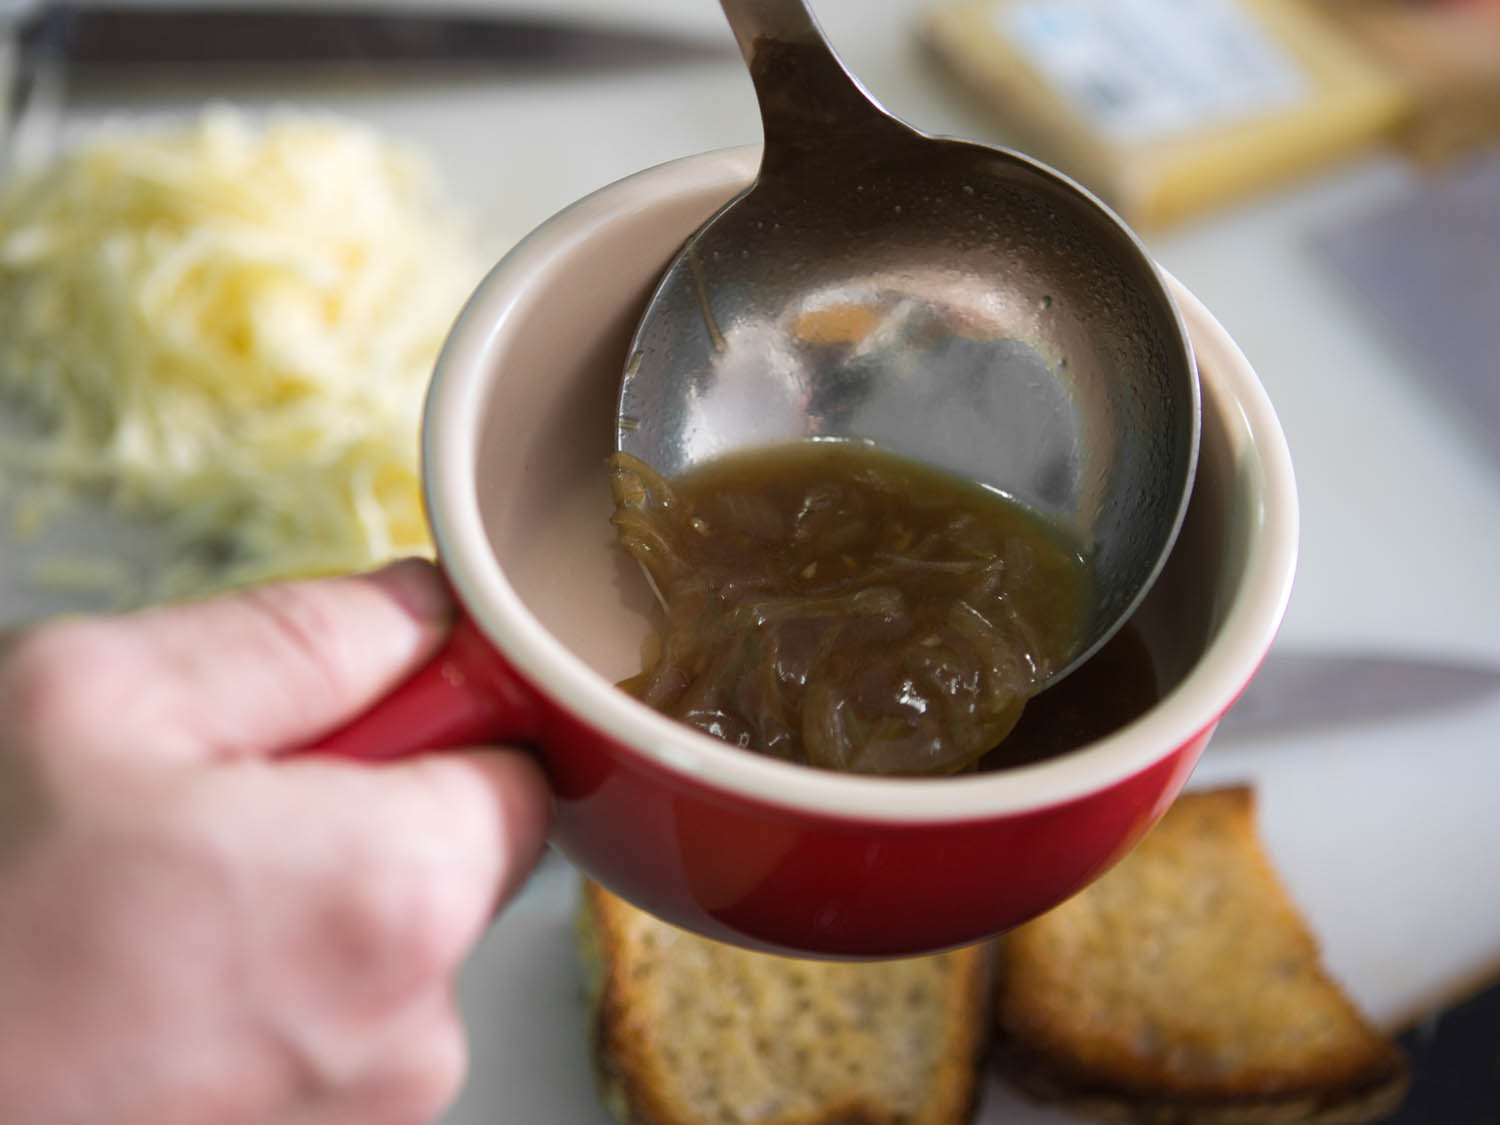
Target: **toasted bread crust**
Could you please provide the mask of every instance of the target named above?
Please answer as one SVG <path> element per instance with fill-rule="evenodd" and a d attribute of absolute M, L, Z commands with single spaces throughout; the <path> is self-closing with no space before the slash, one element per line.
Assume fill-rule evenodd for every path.
<path fill-rule="evenodd" d="M 850 1026 L 820 990 L 857 986 L 856 975 L 876 984 L 898 970 L 922 988 L 922 1005 L 939 1004 L 925 1019 L 941 1027 L 941 1049 L 930 1058 L 916 1051 L 907 1075 L 916 1096 L 914 1104 L 892 1105 L 876 1081 L 850 1080 L 813 1095 L 790 1084 L 782 1088 L 787 1097 L 765 1096 L 763 1114 L 742 1103 L 718 1102 L 719 1120 L 760 1125 L 954 1125 L 971 1120 L 978 1096 L 981 1055 L 987 1043 L 991 961 L 988 947 L 965 949 L 891 970 L 893 963 L 845 964 L 796 961 L 720 946 L 652 919 L 593 884 L 586 884 L 580 916 L 580 946 L 591 969 L 593 1056 L 602 1097 L 616 1118 L 626 1125 L 698 1125 L 707 1120 L 700 1095 L 695 1103 L 693 1078 L 716 1067 L 734 1067 L 737 1049 L 719 1039 L 688 1043 L 690 1057 L 663 1031 L 672 955 L 708 956 L 725 971 L 702 999 L 701 1009 L 736 1009 L 747 983 L 759 991 L 741 1000 L 748 1007 L 780 1006 L 788 1011 L 783 1031 L 788 1038 L 806 1034 L 797 1028 L 814 1020 L 820 1050 L 858 1052 L 869 1031 Z M 879 1027 L 899 1032 L 904 1013 L 881 1006 Z M 805 984 L 794 997 L 786 981 L 788 974 Z M 725 1023 L 725 1037 L 744 1032 L 744 1025 Z M 659 941 L 670 942 L 671 955 L 647 947 Z"/>
<path fill-rule="evenodd" d="M 1007 936 L 999 956 L 997 1057 L 1005 1074 L 1025 1091 L 1107 1119 L 1160 1123 L 1358 1122 L 1372 1120 L 1398 1103 L 1406 1086 L 1407 1064 L 1396 1046 L 1372 1029 L 1321 965 L 1317 943 L 1280 884 L 1256 836 L 1253 792 L 1240 787 L 1185 795 L 1131 855 L 1078 897 Z"/>

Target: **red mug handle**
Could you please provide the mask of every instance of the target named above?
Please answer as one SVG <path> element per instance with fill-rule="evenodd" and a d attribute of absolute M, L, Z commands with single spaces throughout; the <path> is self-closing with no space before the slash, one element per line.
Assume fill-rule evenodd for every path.
<path fill-rule="evenodd" d="M 535 731 L 535 702 L 530 692 L 521 685 L 468 615 L 461 612 L 441 650 L 415 674 L 350 722 L 290 754 L 317 753 L 367 761 L 391 760 L 427 750 L 448 749 L 479 744 L 529 740 Z"/>

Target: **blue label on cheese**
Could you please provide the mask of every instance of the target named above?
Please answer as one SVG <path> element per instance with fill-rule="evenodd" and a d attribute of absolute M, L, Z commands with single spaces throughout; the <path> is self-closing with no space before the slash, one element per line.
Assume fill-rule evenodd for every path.
<path fill-rule="evenodd" d="M 995 9 L 997 29 L 1105 140 L 1120 145 L 1137 144 L 1291 108 L 1309 94 L 1308 76 L 1274 42 L 1256 20 L 1232 0 L 1024 0 Z"/>

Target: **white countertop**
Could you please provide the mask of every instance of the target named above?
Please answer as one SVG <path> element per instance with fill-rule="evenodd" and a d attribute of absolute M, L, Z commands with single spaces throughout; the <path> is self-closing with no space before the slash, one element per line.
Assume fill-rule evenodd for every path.
<path fill-rule="evenodd" d="M 1257 368 L 1281 416 L 1292 447 L 1302 501 L 1303 547 L 1297 583 L 1277 649 L 1296 653 L 1354 650 L 1451 658 L 1500 666 L 1500 467 L 1469 439 L 1423 380 L 1423 372 L 1385 342 L 1344 285 L 1312 255 L 1307 234 L 1318 224 L 1396 196 L 1415 176 L 1397 157 L 1377 154 L 1147 240 L 1152 251 L 1218 315 Z M 1500 694 L 1487 700 L 1383 723 L 1309 729 L 1276 740 L 1212 743 L 1193 783 L 1251 778 L 1261 791 L 1263 832 L 1283 875 L 1325 946 L 1328 963 L 1375 1020 L 1392 1025 L 1500 968 Z M 675 156 L 759 139 L 749 82 L 733 57 L 716 63 L 590 76 L 370 83 L 280 91 L 263 86 L 226 91 L 240 100 L 315 102 L 368 119 L 428 149 L 498 252 L 565 203 L 621 175 Z M 572 876 L 555 860 L 488 937 L 466 972 L 463 997 L 473 1032 L 473 1078 L 447 1123 L 605 1121 L 591 1098 L 566 922 L 572 903 Z M 815 0 L 814 6 L 847 63 L 889 107 L 923 129 L 997 141 L 1002 133 L 939 80 L 911 34 L 920 0 Z M 728 37 L 713 0 L 637 0 L 629 17 Z M 181 113 L 183 89 L 130 90 L 128 104 L 75 106 L 70 128 L 115 112 Z M 991 1089 L 979 1121 L 1062 1121 Z M 530 7 L 626 16 L 617 0 L 570 0 Z"/>

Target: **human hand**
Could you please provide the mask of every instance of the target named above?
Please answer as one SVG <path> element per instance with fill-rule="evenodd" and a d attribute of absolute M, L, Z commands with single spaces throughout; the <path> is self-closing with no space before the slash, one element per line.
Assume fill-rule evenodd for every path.
<path fill-rule="evenodd" d="M 315 757 L 275 758 L 358 712 L 414 670 L 439 645 L 453 610 L 435 570 L 407 561 L 369 576 L 273 586 L 194 604 L 44 625 L 9 638 L 0 654 L 0 1120 L 10 1125 L 276 1123 L 280 1125 L 403 1125 L 436 1116 L 460 1085 L 467 1057 L 452 982 L 463 956 L 536 860 L 545 835 L 549 799 L 536 764 L 513 750 L 442 753 L 376 766 Z"/>

